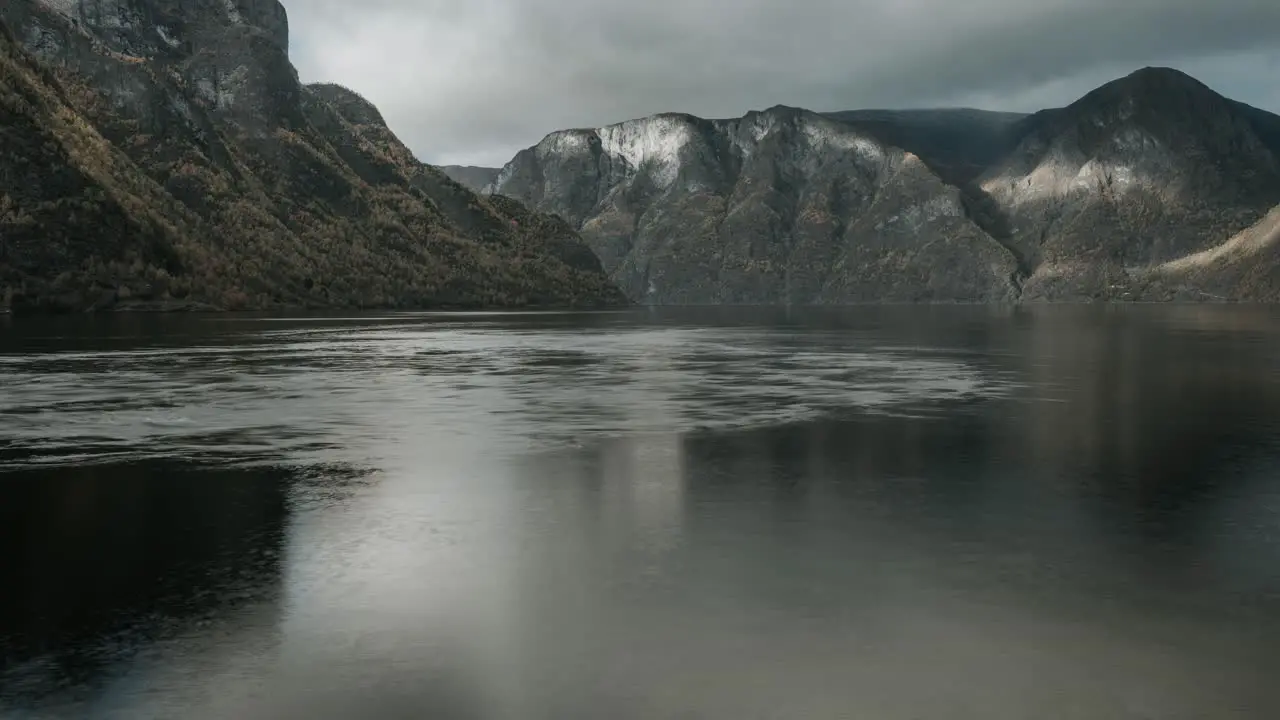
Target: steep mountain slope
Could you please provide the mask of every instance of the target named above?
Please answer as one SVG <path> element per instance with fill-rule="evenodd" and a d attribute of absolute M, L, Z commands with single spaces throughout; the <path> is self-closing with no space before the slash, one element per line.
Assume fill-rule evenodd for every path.
<path fill-rule="evenodd" d="M 914 155 L 887 146 L 845 124 L 800 109 L 777 107 L 733 120 L 706 120 L 686 115 L 661 115 L 601 128 L 557 132 L 520 154 L 504 168 L 488 190 L 519 198 L 541 211 L 557 213 L 578 228 L 629 297 L 656 303 L 822 303 L 942 300 L 993 301 L 1014 296 L 1015 258 L 966 217 L 958 189 L 946 185 Z"/>
<path fill-rule="evenodd" d="M 0 144 L 0 288 L 13 308 L 75 309 L 111 305 L 193 305 L 214 307 L 595 304 L 622 300 L 569 227 L 500 198 L 482 199 L 433 169 L 420 164 L 386 127 L 377 111 L 355 93 L 333 86 L 302 87 L 287 57 L 288 29 L 284 9 L 273 0 L 12 0 L 0 7 Z"/>
<path fill-rule="evenodd" d="M 631 297 L 676 302 L 841 302 L 855 300 L 981 300 L 1014 296 L 1030 300 L 1253 297 L 1266 286 L 1256 278 L 1236 292 L 1196 290 L 1186 283 L 1219 283 L 1204 271 L 1182 276 L 1176 292 L 1154 281 L 1165 264 L 1212 249 L 1260 221 L 1280 200 L 1280 117 L 1224 98 L 1181 72 L 1151 67 L 1101 87 L 1070 106 L 1028 116 L 975 110 L 849 111 L 821 115 L 781 107 L 735 120 L 709 121 L 681 115 L 658 116 L 599 129 L 556 132 L 512 160 L 489 188 L 565 217 L 576 226 Z M 890 220 L 910 205 L 946 209 L 912 230 L 895 234 Z M 911 157 L 923 166 L 903 173 L 897 159 Z"/>
<path fill-rule="evenodd" d="M 74 110 L 51 73 L 22 53 L 9 29 L 0 21 L 0 171 L 0 309 L 30 300 L 29 279 L 43 304 L 66 307 L 90 306 L 113 300 L 115 289 L 100 281 L 125 266 L 134 292 L 146 294 L 156 285 L 185 297 L 185 288 L 172 277 L 181 272 L 180 256 L 193 256 L 197 249 L 186 232 L 196 219 L 139 170 Z M 205 263 L 216 264 L 217 258 L 201 257 Z M 73 276 L 72 270 L 88 276 L 82 280 Z"/>
<path fill-rule="evenodd" d="M 1261 220 L 1227 241 L 1210 249 L 1155 266 L 1140 275 L 1136 283 L 1138 296 L 1150 300 L 1245 300 L 1261 302 L 1280 302 L 1280 204 Z"/>
<path fill-rule="evenodd" d="M 475 192 L 480 192 L 494 181 L 500 172 L 500 168 L 494 168 L 471 166 L 458 166 L 439 166 L 439 170 L 447 176 L 462 185 Z"/>
<path fill-rule="evenodd" d="M 1007 235 L 1001 238 L 1018 253 L 1032 273 L 1024 287 L 1028 298 L 1118 298 L 1132 292 L 1131 284 L 1147 269 L 1213 247 L 1260 220 L 1280 199 L 1280 164 L 1269 140 L 1265 139 L 1267 113 L 1250 113 L 1186 75 L 1172 70 L 1147 68 L 1098 89 L 1067 108 L 1041 112 L 1022 121 L 1015 130 L 1019 137 L 1017 148 L 987 170 L 975 182 L 1001 212 Z"/>

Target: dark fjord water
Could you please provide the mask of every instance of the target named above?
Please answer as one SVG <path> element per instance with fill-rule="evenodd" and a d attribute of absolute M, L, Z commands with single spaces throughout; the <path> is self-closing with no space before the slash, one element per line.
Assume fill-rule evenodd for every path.
<path fill-rule="evenodd" d="M 722 310 L 520 315 L 402 315 L 352 318 L 124 317 L 53 321 L 0 318 L 0 673 L 0 716 L 126 718 L 1011 718 L 1278 718 L 1280 706 L 1280 310 L 1241 307 L 901 308 L 816 311 Z"/>

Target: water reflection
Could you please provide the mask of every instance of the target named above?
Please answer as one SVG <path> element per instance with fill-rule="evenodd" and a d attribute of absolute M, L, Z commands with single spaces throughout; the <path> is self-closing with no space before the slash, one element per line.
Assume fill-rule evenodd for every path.
<path fill-rule="evenodd" d="M 5 559 L 0 572 L 0 649 L 6 687 L 39 694 L 49 687 L 81 682 L 131 658 L 142 646 L 187 627 L 208 622 L 241 605 L 274 606 L 278 600 L 282 563 L 280 547 L 285 532 L 288 471 L 273 469 L 238 471 L 191 467 L 174 461 L 127 465 L 91 465 L 54 471 L 35 469 L 2 474 L 4 502 L 0 503 L 0 543 Z"/>
<path fill-rule="evenodd" d="M 202 333 L 107 342 L 29 339 L 30 354 L 10 351 L 0 370 L 70 393 L 66 372 L 85 378 L 131 369 L 98 404 L 62 405 L 37 433 L 13 409 L 39 406 L 42 392 L 31 387 L 0 401 L 9 472 L 0 474 L 0 552 L 22 551 L 3 586 L 23 589 L 0 600 L 9 666 L 0 705 L 112 717 L 629 717 L 1126 718 L 1277 717 L 1280 708 L 1280 490 L 1280 324 L 1259 309 L 1051 308 L 871 308 L 843 311 L 647 310 L 637 315 L 391 318 L 334 322 L 215 322 Z M 199 442 L 191 432 L 128 433 L 165 389 L 255 450 L 222 453 L 216 466 L 182 461 Z M 164 458 L 100 465 L 72 462 L 77 422 L 104 426 L 95 414 L 121 393 L 134 397 L 136 414 L 115 414 L 114 450 Z M 106 652 L 123 632 L 132 650 Z"/>

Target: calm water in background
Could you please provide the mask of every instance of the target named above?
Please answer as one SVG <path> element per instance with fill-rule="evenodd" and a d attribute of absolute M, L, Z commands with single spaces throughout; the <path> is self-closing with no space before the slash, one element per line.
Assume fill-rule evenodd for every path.
<path fill-rule="evenodd" d="M 128 316 L 55 320 L 0 319 L 0 717 L 207 718 L 327 717 L 536 718 L 1277 718 L 1280 707 L 1280 309 L 1237 307 L 1097 307 L 998 309 L 965 307 L 644 311 L 589 314 L 404 315 L 322 318 Z"/>

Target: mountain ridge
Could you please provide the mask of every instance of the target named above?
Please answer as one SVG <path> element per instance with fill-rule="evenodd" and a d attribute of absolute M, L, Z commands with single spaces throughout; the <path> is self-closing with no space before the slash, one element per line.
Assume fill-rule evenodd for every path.
<path fill-rule="evenodd" d="M 502 198 L 481 198 L 420 161 L 390 132 L 377 109 L 353 91 L 330 84 L 303 86 L 288 60 L 288 15 L 275 0 L 15 0 L 0 7 L 0 112 L 4 112 L 0 170 L 0 300 L 9 310 L 58 311 L 113 308 L 438 307 L 610 305 L 625 302 L 571 228 Z"/>
<path fill-rule="evenodd" d="M 1132 291 L 1131 282 L 1143 269 L 1220 244 L 1259 220 L 1280 201 L 1280 169 L 1272 153 L 1252 129 L 1252 119 L 1242 116 L 1231 102 L 1188 75 L 1168 68 L 1144 68 L 1092 91 L 1065 108 L 1037 112 L 1019 124 L 1016 146 L 974 182 L 1002 213 L 1009 240 L 1037 269 L 1025 287 L 1030 298 L 1049 299 L 1097 296 L 1108 300 Z"/>
<path fill-rule="evenodd" d="M 565 218 L 579 229 L 628 296 L 656 303 L 863 302 L 881 299 L 912 301 L 927 299 L 1006 300 L 1013 291 L 1014 258 L 965 218 L 960 193 L 937 178 L 917 156 L 883 145 L 845 125 L 807 110 L 777 106 L 732 120 L 710 120 L 670 113 L 598 128 L 556 131 L 507 165 L 491 187 Z M 845 242 L 847 233 L 899 239 L 904 245 L 889 258 L 875 256 L 876 245 Z M 946 272 L 923 261 L 926 247 L 953 261 Z M 920 228 L 930 229 L 924 237 L 912 235 Z"/>
<path fill-rule="evenodd" d="M 840 210 L 840 234 L 805 241 L 828 246 L 814 257 L 769 255 L 784 268 L 761 269 L 741 278 L 741 287 L 691 293 L 698 301 L 833 302 L 852 299 L 848 290 L 858 278 L 872 283 L 855 293 L 891 300 L 915 297 L 965 301 L 992 296 L 974 285 L 925 285 L 910 293 L 886 271 L 869 280 L 866 264 L 890 268 L 905 252 L 919 268 L 930 264 L 925 248 L 953 239 L 936 234 L 887 242 L 883 224 L 896 214 L 874 217 L 880 208 L 913 200 L 943 206 L 948 193 L 958 199 L 966 225 L 959 235 L 985 239 L 981 247 L 999 246 L 1014 266 L 1009 279 L 1018 300 L 1104 300 L 1185 298 L 1196 293 L 1151 285 L 1158 266 L 1211 249 L 1261 223 L 1280 202 L 1280 117 L 1228 99 L 1181 71 L 1149 66 L 1099 87 L 1067 106 L 1024 115 L 964 109 L 847 111 L 820 113 L 780 105 L 728 120 L 708 120 L 681 113 L 666 113 L 596 128 L 554 131 L 507 163 L 485 191 L 509 194 L 541 210 L 561 215 L 578 228 L 619 284 L 637 301 L 672 302 L 731 274 L 736 238 L 707 234 L 706 227 L 723 228 L 730 217 L 756 214 L 764 229 L 738 228 L 744 236 L 764 233 L 758 244 L 792 248 L 797 230 L 788 213 L 843 181 L 857 180 L 858 163 L 820 178 L 795 167 L 837 163 L 858 146 L 919 158 L 927 171 L 914 186 L 892 185 L 884 174 L 859 191 L 865 203 Z M 710 259 L 686 289 L 654 292 L 638 280 L 671 263 L 670 249 L 693 244 Z M 803 117 L 811 131 L 819 117 L 842 129 L 823 130 L 842 140 L 821 150 L 795 140 L 804 129 L 745 139 L 737 130 L 765 117 Z M 778 291 L 768 275 L 828 274 L 802 301 Z M 862 268 L 837 271 L 794 265 L 821 257 L 861 258 Z M 972 284 L 978 255 L 967 259 L 941 254 L 931 262 L 946 264 Z M 772 190 L 751 200 L 735 185 L 743 167 L 755 165 L 753 181 Z M 716 200 L 697 211 L 690 205 L 709 193 Z M 1202 272 L 1181 281 L 1211 282 Z M 1254 290 L 1243 288 L 1237 299 L 1248 299 Z M 625 149 L 615 139 L 633 137 Z"/>

